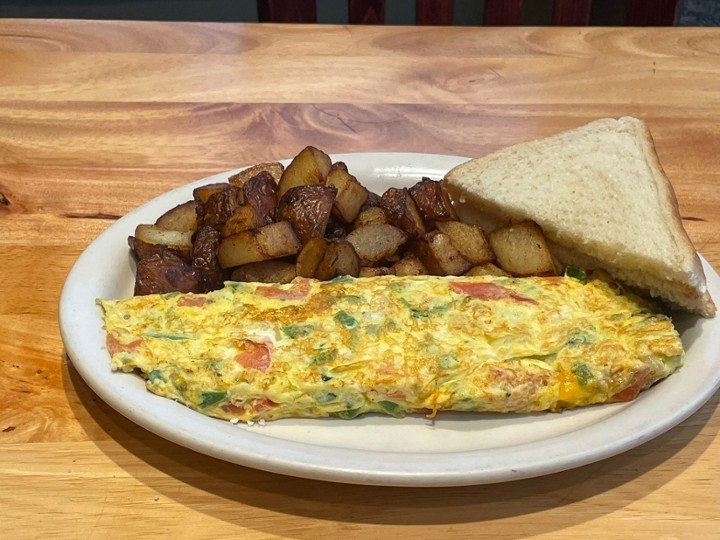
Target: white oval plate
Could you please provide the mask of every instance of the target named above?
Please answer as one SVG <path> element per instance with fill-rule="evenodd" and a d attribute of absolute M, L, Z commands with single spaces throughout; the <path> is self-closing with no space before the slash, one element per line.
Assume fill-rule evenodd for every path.
<path fill-rule="evenodd" d="M 287 419 L 254 426 L 238 425 L 208 417 L 146 391 L 143 380 L 136 375 L 111 372 L 100 311 L 95 298 L 121 298 L 133 295 L 134 265 L 126 242 L 138 223 L 151 223 L 166 210 L 192 197 L 192 188 L 208 183 L 224 181 L 235 171 L 226 172 L 177 188 L 137 208 L 108 228 L 82 253 L 69 274 L 60 297 L 60 329 L 67 352 L 81 376 L 101 398 L 132 421 L 165 438 L 202 453 L 245 466 L 302 477 L 348 483 L 400 486 L 452 486 L 499 482 L 538 476 L 581 466 L 626 451 L 674 427 L 702 406 L 720 386 L 720 316 L 710 320 L 682 314 L 675 319 L 687 352 L 684 368 L 629 403 L 598 406 L 566 412 L 518 415 L 441 413 L 434 422 L 419 416 L 401 419 L 373 415 L 352 420 L 330 419 Z M 369 188 L 379 193 L 389 186 L 409 186 L 425 176 L 437 179 L 467 158 L 437 155 L 398 153 L 369 153 L 332 156 L 347 163 L 350 171 Z M 703 259 L 712 296 L 720 300 L 720 277 Z"/>

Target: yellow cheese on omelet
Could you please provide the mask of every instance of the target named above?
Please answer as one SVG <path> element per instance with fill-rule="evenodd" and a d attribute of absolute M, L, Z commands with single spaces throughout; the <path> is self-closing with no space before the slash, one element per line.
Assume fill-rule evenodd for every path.
<path fill-rule="evenodd" d="M 122 300 L 101 300 L 112 369 L 140 373 L 150 391 L 178 401 L 202 413 L 220 418 L 250 421 L 295 417 L 351 417 L 370 412 L 399 416 L 419 412 L 434 416 L 438 411 L 509 412 L 554 411 L 598 403 L 629 400 L 679 367 L 684 350 L 670 319 L 639 298 L 619 292 L 617 286 L 601 279 L 548 278 L 384 276 L 368 278 L 344 277 L 325 282 L 298 278 L 288 285 L 227 282 L 223 289 L 205 294 L 171 294 L 139 296 Z"/>

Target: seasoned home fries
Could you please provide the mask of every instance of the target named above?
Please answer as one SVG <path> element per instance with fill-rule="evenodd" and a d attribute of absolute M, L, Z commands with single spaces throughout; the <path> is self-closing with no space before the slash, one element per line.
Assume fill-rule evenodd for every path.
<path fill-rule="evenodd" d="M 257 164 L 229 177 L 228 181 L 195 188 L 192 199 L 161 215 L 154 224 L 140 224 L 128 241 L 137 259 L 135 295 L 176 292 L 202 293 L 221 288 L 224 280 L 287 283 L 297 276 L 325 280 L 344 275 L 366 277 L 385 275 L 492 275 L 508 272 L 515 275 L 555 275 L 558 271 L 544 242 L 540 229 L 531 223 L 511 229 L 511 234 L 494 233 L 492 247 L 481 227 L 460 221 L 441 181 L 424 178 L 410 188 L 390 188 L 380 195 L 367 190 L 342 161 L 333 163 L 327 154 L 313 147 L 307 147 L 298 154 L 286 168 L 279 162 Z M 512 262 L 522 260 L 522 274 L 516 274 Z M 536 244 L 539 235 L 541 250 L 526 250 L 528 243 Z M 494 249 L 504 255 L 496 260 Z"/>

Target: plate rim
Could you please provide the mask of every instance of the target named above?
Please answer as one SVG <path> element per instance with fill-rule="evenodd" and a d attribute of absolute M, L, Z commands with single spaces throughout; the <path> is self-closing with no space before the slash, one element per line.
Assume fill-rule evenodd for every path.
<path fill-rule="evenodd" d="M 59 300 L 59 316 L 60 331 L 67 355 L 82 378 L 101 399 L 131 421 L 168 440 L 207 455 L 241 465 L 276 473 L 311 479 L 367 485 L 429 487 L 487 484 L 541 476 L 581 466 L 619 454 L 655 438 L 688 418 L 708 401 L 720 386 L 720 337 L 718 341 L 715 375 L 693 399 L 682 402 L 680 407 L 652 424 L 652 428 L 633 432 L 613 442 L 598 438 L 596 425 L 552 437 L 544 447 L 546 459 L 533 459 L 538 446 L 534 441 L 507 448 L 517 460 L 515 466 L 495 467 L 484 462 L 498 452 L 495 448 L 452 452 L 439 469 L 428 464 L 438 465 L 438 453 L 388 452 L 325 446 L 295 441 L 279 440 L 283 448 L 277 453 L 278 439 L 262 434 L 262 428 L 250 431 L 234 429 L 238 439 L 245 439 L 240 445 L 235 439 L 231 449 L 221 441 L 206 438 L 202 432 L 229 434 L 230 430 L 201 429 L 201 433 L 189 433 L 168 422 L 155 421 L 133 403 L 127 403 L 112 393 L 92 371 L 89 357 L 98 353 L 78 350 L 78 344 L 83 342 L 71 323 L 78 313 L 74 301 L 82 281 L 79 276 L 94 250 L 124 226 L 133 223 L 133 218 L 162 202 L 197 185 L 223 180 L 246 167 L 239 167 L 187 183 L 165 192 L 132 210 L 112 224 L 92 241 L 77 258 L 66 279 Z M 401 175 L 402 163 L 427 162 L 439 162 L 451 167 L 470 159 L 465 157 L 434 154 L 399 152 L 360 152 L 332 155 L 334 160 L 350 161 L 363 159 L 394 162 L 397 173 Z M 619 412 L 600 422 L 603 426 L 616 427 L 626 408 L 646 409 L 647 395 L 644 391 L 638 399 L 628 404 L 599 405 L 605 408 L 617 408 Z M 720 277 L 704 258 L 700 257 L 713 298 L 720 298 Z M 209 426 L 229 423 L 202 415 L 175 403 L 192 414 L 197 415 Z M 583 449 L 569 453 L 562 448 L 576 445 L 579 437 L 584 437 Z M 104 363 L 110 376 L 137 377 L 131 374 L 111 373 L 107 356 Z M 718 318 L 695 321 L 720 328 Z M 361 467 L 348 464 L 369 461 L 376 465 Z M 148 392 L 148 396 L 174 403 Z"/>

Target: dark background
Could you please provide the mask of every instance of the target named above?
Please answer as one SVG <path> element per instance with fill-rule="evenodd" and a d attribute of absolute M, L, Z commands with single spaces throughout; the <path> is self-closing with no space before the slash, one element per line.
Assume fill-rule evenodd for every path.
<path fill-rule="evenodd" d="M 0 0 L 0 18 L 58 18 L 148 20 L 217 21 L 253 22 L 258 20 L 256 1 L 251 0 Z M 720 0 L 682 0 L 679 6 L 676 25 L 691 25 L 714 26 L 720 25 Z M 590 24 L 601 26 L 621 26 L 624 20 L 625 0 L 596 0 L 593 4 Z M 552 0 L 528 0 L 523 4 L 522 25 L 541 26 L 550 24 L 552 9 Z M 476 0 L 455 0 L 453 22 L 457 25 L 482 25 L 484 2 Z M 386 5 L 386 24 L 405 25 L 414 24 L 415 10 L 415 0 L 387 0 Z M 347 24 L 348 16 L 347 2 L 342 0 L 317 0 L 319 23 Z"/>

